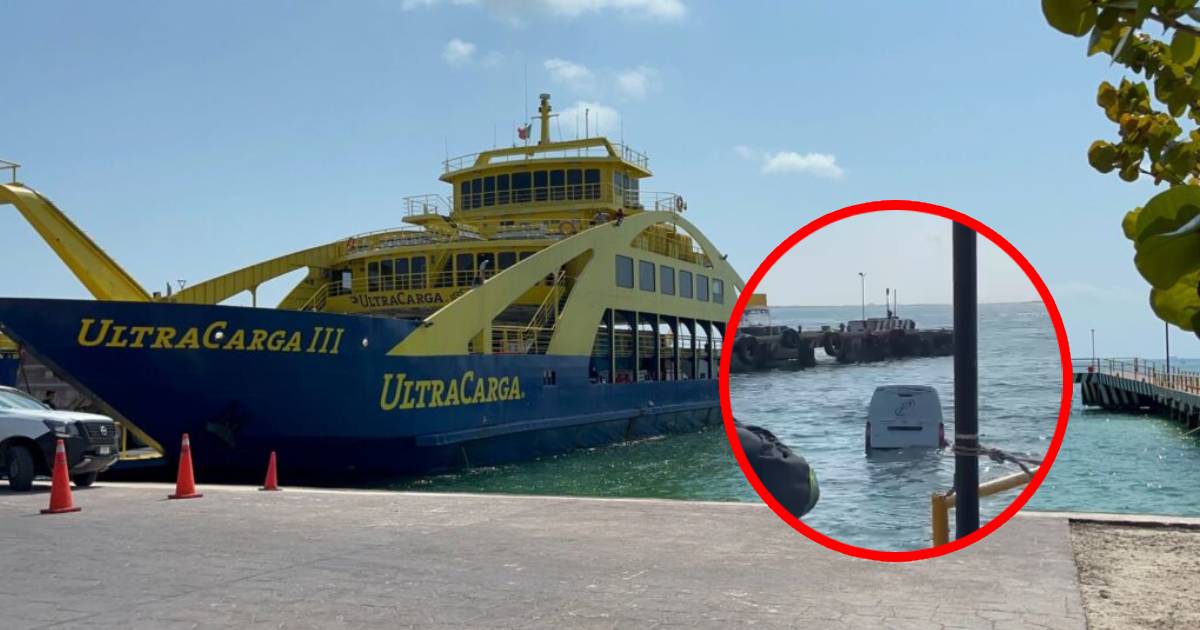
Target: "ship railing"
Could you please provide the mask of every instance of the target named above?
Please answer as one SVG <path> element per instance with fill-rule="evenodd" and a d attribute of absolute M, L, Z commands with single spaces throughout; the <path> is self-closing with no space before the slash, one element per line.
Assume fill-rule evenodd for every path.
<path fill-rule="evenodd" d="M 406 216 L 413 216 L 439 214 L 447 215 L 454 210 L 453 197 L 447 197 L 434 193 L 404 197 L 403 199 Z"/>
<path fill-rule="evenodd" d="M 328 297 L 330 293 L 331 286 L 339 283 L 327 283 L 320 286 L 313 294 L 298 310 L 303 311 L 320 311 L 324 309 Z"/>
<path fill-rule="evenodd" d="M 601 143 L 585 146 L 563 147 L 554 146 L 542 147 L 533 143 L 522 148 L 526 150 L 505 154 L 492 155 L 489 160 L 489 165 L 546 159 L 559 159 L 576 157 L 589 158 L 603 158 L 610 157 L 607 147 Z M 647 154 L 623 144 L 609 142 L 618 158 L 643 170 L 649 170 L 649 160 Z M 444 173 L 450 173 L 475 166 L 483 152 L 475 152 L 449 158 L 443 161 Z"/>
<path fill-rule="evenodd" d="M 635 150 L 627 145 L 616 143 L 611 144 L 617 152 L 619 157 L 626 162 L 634 165 L 644 170 L 648 170 L 649 164 L 648 156 L 643 152 Z"/>
<path fill-rule="evenodd" d="M 438 204 L 444 203 L 461 211 L 511 208 L 517 210 L 525 208 L 552 205 L 565 205 L 583 209 L 589 207 L 588 202 L 598 202 L 595 207 L 606 208 L 613 205 L 630 210 L 649 210 L 680 213 L 686 210 L 687 206 L 682 196 L 673 192 L 642 191 L 636 188 L 623 188 L 607 182 L 581 182 L 516 189 L 511 188 L 458 194 L 449 200 L 443 199 Z M 411 214 L 423 214 L 425 209 L 421 202 L 417 201 Z M 431 210 L 437 206 L 431 202 L 426 204 Z"/>
<path fill-rule="evenodd" d="M 721 347 L 720 338 L 715 336 L 713 340 L 706 340 L 702 337 L 696 337 L 696 347 L 693 352 L 691 335 L 684 334 L 679 336 L 679 360 L 688 360 L 705 357 L 707 352 L 711 351 L 715 360 L 719 359 Z M 614 348 L 616 357 L 621 358 L 633 357 L 633 334 L 627 329 L 619 329 L 614 337 Z M 641 330 L 638 337 L 639 341 L 638 352 L 642 358 L 652 357 L 654 353 L 653 331 Z M 660 333 L 659 356 L 663 359 L 672 359 L 674 355 L 674 336 L 669 333 Z M 606 332 L 602 327 L 597 334 L 596 346 L 594 354 L 600 357 L 607 357 Z"/>
<path fill-rule="evenodd" d="M 1200 395 L 1200 372 L 1181 369 L 1175 366 L 1168 366 L 1165 360 L 1130 357 L 1118 357 L 1114 358 L 1071 358 L 1073 373 L 1098 373 L 1146 383 L 1157 386 Z"/>
<path fill-rule="evenodd" d="M 659 225 L 641 232 L 632 243 L 635 248 L 643 249 L 669 257 L 699 265 L 703 267 L 713 267 L 711 260 L 696 241 L 687 233 L 669 225 Z"/>
<path fill-rule="evenodd" d="M 415 245 L 445 242 L 449 240 L 446 236 L 418 227 L 401 227 L 380 230 L 354 235 L 346 239 L 345 246 L 347 255 L 376 250 Z"/>
<path fill-rule="evenodd" d="M 493 353 L 544 354 L 548 349 L 549 343 L 561 315 L 562 302 L 569 289 L 572 278 L 566 274 L 565 270 L 559 270 L 553 277 L 549 290 L 526 326 L 504 325 L 496 325 L 492 327 Z"/>
<path fill-rule="evenodd" d="M 17 176 L 17 172 L 21 165 L 18 163 L 0 159 L 0 171 L 8 170 L 10 173 L 11 184 L 18 184 Z"/>

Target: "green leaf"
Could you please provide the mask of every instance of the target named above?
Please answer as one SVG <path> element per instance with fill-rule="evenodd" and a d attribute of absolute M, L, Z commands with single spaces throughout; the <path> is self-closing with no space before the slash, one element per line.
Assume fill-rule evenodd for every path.
<path fill-rule="evenodd" d="M 1087 34 L 1095 24 L 1098 13 L 1096 7 L 1091 4 L 1090 0 L 1042 0 L 1042 9 L 1045 17 L 1050 25 L 1061 32 L 1078 37 Z"/>
<path fill-rule="evenodd" d="M 1135 265 L 1143 277 L 1156 289 L 1167 290 L 1179 282 L 1183 276 L 1200 270 L 1200 186 L 1176 186 L 1153 197 L 1134 219 L 1132 229 L 1125 230 L 1134 242 L 1136 250 Z"/>
<path fill-rule="evenodd" d="M 1185 67 L 1189 67 L 1196 63 L 1200 58 L 1200 38 L 1186 31 L 1177 30 L 1174 35 L 1170 46 L 1171 56 L 1175 63 Z"/>
<path fill-rule="evenodd" d="M 1200 323 L 1200 296 L 1197 292 L 1197 285 L 1200 281 L 1200 272 L 1195 272 L 1181 277 L 1179 281 L 1170 287 L 1165 289 L 1153 288 L 1150 293 L 1150 305 L 1156 315 L 1162 319 L 1179 327 L 1184 330 L 1195 331 Z"/>

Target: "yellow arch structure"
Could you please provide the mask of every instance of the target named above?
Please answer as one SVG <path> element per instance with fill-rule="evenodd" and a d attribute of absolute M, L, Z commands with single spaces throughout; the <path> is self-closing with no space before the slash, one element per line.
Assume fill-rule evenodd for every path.
<path fill-rule="evenodd" d="M 144 289 L 86 234 L 67 218 L 49 199 L 29 188 L 19 184 L 2 184 L 0 188 L 0 205 L 13 204 L 17 209 L 95 298 L 102 300 L 150 301 L 151 297 Z"/>
<path fill-rule="evenodd" d="M 710 274 L 741 290 L 745 283 L 709 240 L 689 221 L 672 212 L 642 212 L 625 218 L 620 226 L 608 223 L 590 228 L 539 251 L 525 260 L 491 277 L 482 285 L 464 294 L 426 318 L 421 326 L 389 351 L 390 356 L 418 356 L 459 355 L 467 352 L 470 341 L 489 329 L 494 318 L 532 286 L 567 263 L 588 252 L 592 253 L 591 259 L 575 282 L 550 342 L 548 354 L 567 355 L 586 355 L 591 353 L 595 330 L 606 307 L 636 303 L 637 310 L 676 314 L 683 317 L 725 321 L 733 305 L 733 296 L 727 296 L 725 304 L 682 299 L 674 296 L 615 287 L 613 265 L 615 254 L 677 266 L 681 261 L 633 247 L 631 243 L 643 231 L 655 225 L 667 223 L 681 226 L 693 237 L 714 265 Z"/>
<path fill-rule="evenodd" d="M 251 265 L 201 282 L 181 290 L 169 298 L 171 302 L 193 304 L 217 304 L 246 290 L 255 290 L 263 283 L 300 268 L 327 267 L 346 253 L 344 240 L 303 250 Z M 311 276 L 301 281 L 280 306 L 284 306 L 295 300 L 292 295 L 299 292 L 311 280 Z"/>

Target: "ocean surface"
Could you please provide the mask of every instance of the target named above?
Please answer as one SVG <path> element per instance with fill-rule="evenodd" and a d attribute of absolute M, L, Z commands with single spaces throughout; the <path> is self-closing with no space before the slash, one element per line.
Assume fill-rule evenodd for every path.
<path fill-rule="evenodd" d="M 927 358 L 848 366 L 833 364 L 819 350 L 816 368 L 732 376 L 732 406 L 739 420 L 767 427 L 812 463 L 820 480 L 822 499 L 804 521 L 823 533 L 854 545 L 896 551 L 929 546 L 929 494 L 953 485 L 953 456 L 938 452 L 867 458 L 862 447 L 867 402 L 876 386 L 888 384 L 928 384 L 939 390 L 949 436 L 953 431 L 952 358 Z M 737 466 L 721 428 L 598 448 L 525 463 L 396 481 L 388 486 L 395 489 L 743 501 L 759 500 Z M 1186 436 L 1178 423 L 1146 416 L 1125 415 L 1082 409 L 1076 392 L 1066 440 L 1049 477 L 1026 509 L 1200 515 L 1200 494 L 1191 486 L 1200 469 L 1200 433 Z M 1060 367 L 1049 317 L 1040 303 L 980 305 L 980 432 L 982 444 L 1039 459 L 1051 443 L 1061 391 Z M 858 307 L 776 307 L 771 310 L 775 322 L 808 328 L 858 318 Z M 899 315 L 915 319 L 922 328 L 951 325 L 950 306 L 902 306 Z M 1018 495 L 1013 491 L 981 500 L 982 521 L 997 515 Z M 985 460 L 980 466 L 983 480 L 1015 472 L 1017 467 Z M 1189 369 L 1200 363 L 1173 359 Z"/>

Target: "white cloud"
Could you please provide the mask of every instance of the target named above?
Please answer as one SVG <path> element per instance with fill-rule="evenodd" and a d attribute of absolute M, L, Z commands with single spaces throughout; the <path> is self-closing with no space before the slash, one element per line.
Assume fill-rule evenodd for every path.
<path fill-rule="evenodd" d="M 590 90 L 594 84 L 594 73 L 584 65 L 558 58 L 552 58 L 544 62 L 544 68 L 549 72 L 552 79 L 578 90 Z"/>
<path fill-rule="evenodd" d="M 461 66 L 469 63 L 472 59 L 476 50 L 475 44 L 456 38 L 452 38 L 444 47 L 442 55 L 444 60 L 451 66 Z"/>
<path fill-rule="evenodd" d="M 683 0 L 403 0 L 402 9 L 408 11 L 444 5 L 463 6 L 484 6 L 495 15 L 515 26 L 523 24 L 523 17 L 535 12 L 563 18 L 575 18 L 586 13 L 599 13 L 605 11 L 613 11 L 632 17 L 669 21 L 682 19 L 688 12 Z"/>
<path fill-rule="evenodd" d="M 632 99 L 640 99 L 645 97 L 648 92 L 659 89 L 661 87 L 656 70 L 647 66 L 641 65 L 635 68 L 618 72 L 616 76 L 616 84 L 619 91 L 626 97 Z"/>
<path fill-rule="evenodd" d="M 836 163 L 836 157 L 830 154 L 812 153 L 802 154 L 790 151 L 782 151 L 777 153 L 765 155 L 762 168 L 762 172 L 766 174 L 778 174 L 801 173 L 826 178 L 841 178 L 845 173 Z"/>
<path fill-rule="evenodd" d="M 736 145 L 733 149 L 734 153 L 742 159 L 761 162 L 761 172 L 765 174 L 806 174 L 824 178 L 836 179 L 844 176 L 844 171 L 836 162 L 836 158 L 833 154 L 813 153 L 807 153 L 803 154 L 792 151 L 781 151 L 774 153 L 760 151 L 745 145 Z"/>
<path fill-rule="evenodd" d="M 582 138 L 587 131 L 592 136 L 601 135 L 606 128 L 611 136 L 613 130 L 618 129 L 620 124 L 620 114 L 615 108 L 595 102 L 577 101 L 572 105 L 559 111 L 558 126 L 562 131 L 562 139 L 575 137 L 575 125 L 578 120 L 578 135 Z M 558 134 L 557 127 L 554 133 Z"/>
<path fill-rule="evenodd" d="M 568 17 L 576 17 L 584 13 L 593 13 L 608 10 L 614 10 L 631 16 L 673 20 L 686 16 L 687 9 L 682 0 L 536 0 L 541 5 L 552 13 Z"/>

